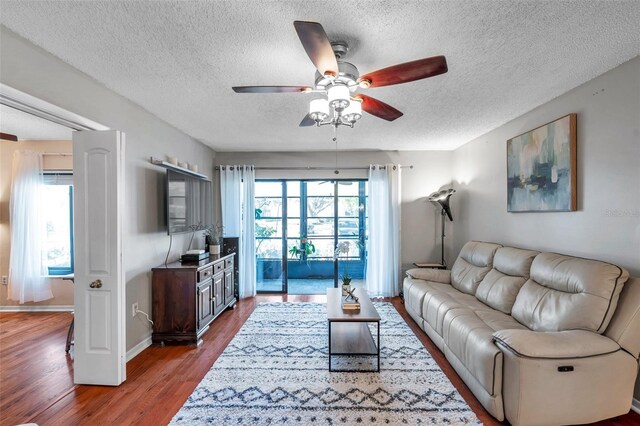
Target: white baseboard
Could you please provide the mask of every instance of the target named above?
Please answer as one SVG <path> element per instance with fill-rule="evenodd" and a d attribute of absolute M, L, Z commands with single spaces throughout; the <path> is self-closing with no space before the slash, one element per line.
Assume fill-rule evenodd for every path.
<path fill-rule="evenodd" d="M 16 305 L 14 306 L 0 306 L 0 312 L 70 312 L 74 310 L 74 305 Z"/>
<path fill-rule="evenodd" d="M 139 343 L 129 350 L 126 354 L 126 362 L 128 362 L 134 358 L 139 354 L 142 352 L 152 344 L 152 339 L 151 335 L 149 335 Z"/>
<path fill-rule="evenodd" d="M 640 400 L 634 398 L 632 402 L 632 404 L 631 409 L 637 413 L 640 414 Z"/>

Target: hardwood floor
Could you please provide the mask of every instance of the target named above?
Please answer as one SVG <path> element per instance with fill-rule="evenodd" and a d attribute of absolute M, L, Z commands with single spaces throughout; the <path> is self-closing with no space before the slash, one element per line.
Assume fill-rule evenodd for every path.
<path fill-rule="evenodd" d="M 32 422 L 42 425 L 114 424 L 121 425 L 158 425 L 168 423 L 200 381 L 255 308 L 256 303 L 268 301 L 325 302 L 326 296 L 311 296 L 261 295 L 255 298 L 242 300 L 234 310 L 227 310 L 212 324 L 212 328 L 203 336 L 204 343 L 199 347 L 176 345 L 150 347 L 127 364 L 127 381 L 118 387 L 86 386 L 73 386 L 73 369 L 72 356 L 64 353 L 66 333 L 71 317 L 69 313 L 0 313 L 0 424 L 7 425 Z M 390 300 L 481 420 L 488 425 L 500 425 L 482 407 L 449 365 L 443 355 L 409 317 L 399 299 L 395 298 Z M 599 423 L 603 425 L 640 425 L 640 415 L 632 412 L 615 420 Z"/>

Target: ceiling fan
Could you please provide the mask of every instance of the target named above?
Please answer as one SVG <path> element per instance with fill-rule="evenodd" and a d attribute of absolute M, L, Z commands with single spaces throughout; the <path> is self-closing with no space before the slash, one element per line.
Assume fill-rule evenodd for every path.
<path fill-rule="evenodd" d="M 362 110 L 390 122 L 404 115 L 399 110 L 374 98 L 357 92 L 358 89 L 374 88 L 404 83 L 436 76 L 448 72 L 445 56 L 435 56 L 392 66 L 362 75 L 354 65 L 343 60 L 348 50 L 348 44 L 344 42 L 331 42 L 321 24 L 314 22 L 294 21 L 294 27 L 309 57 L 317 69 L 314 86 L 237 86 L 232 89 L 237 93 L 319 93 L 327 96 L 311 100 L 309 112 L 300 123 L 300 127 L 330 125 L 337 127 L 342 124 L 351 127 L 362 117 Z"/>

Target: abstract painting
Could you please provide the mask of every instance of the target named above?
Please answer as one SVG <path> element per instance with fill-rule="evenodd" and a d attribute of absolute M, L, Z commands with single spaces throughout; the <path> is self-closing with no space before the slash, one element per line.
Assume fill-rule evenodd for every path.
<path fill-rule="evenodd" d="M 576 183 L 576 114 L 573 113 L 515 137 L 507 141 L 507 204 L 509 212 L 548 212 L 573 211 L 577 210 Z"/>

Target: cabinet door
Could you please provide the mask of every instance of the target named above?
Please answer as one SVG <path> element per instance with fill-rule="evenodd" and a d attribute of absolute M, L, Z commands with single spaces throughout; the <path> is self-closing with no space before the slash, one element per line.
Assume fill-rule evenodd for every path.
<path fill-rule="evenodd" d="M 197 326 L 198 330 L 208 325 L 213 318 L 214 314 L 214 310 L 213 306 L 214 302 L 213 298 L 214 296 L 213 281 L 210 279 L 198 284 L 197 290 L 198 310 L 198 322 Z"/>
<path fill-rule="evenodd" d="M 224 285 L 224 303 L 225 305 L 229 304 L 234 297 L 234 269 L 230 268 L 225 270 Z"/>
<path fill-rule="evenodd" d="M 215 316 L 221 311 L 224 306 L 224 272 L 220 272 L 213 276 L 213 296 L 214 294 L 213 303 L 213 310 Z"/>

